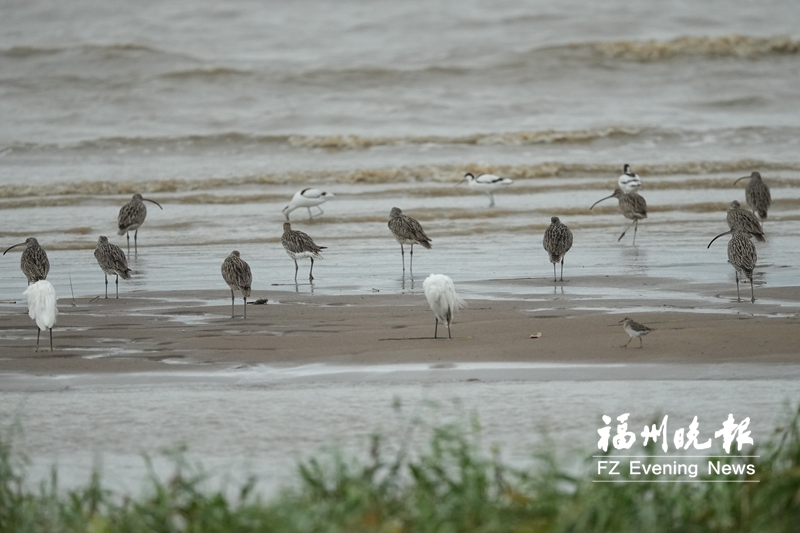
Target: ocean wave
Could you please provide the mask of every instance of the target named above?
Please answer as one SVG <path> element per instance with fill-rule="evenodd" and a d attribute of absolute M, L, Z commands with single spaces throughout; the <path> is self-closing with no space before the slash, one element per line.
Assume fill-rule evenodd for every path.
<path fill-rule="evenodd" d="M 249 76 L 254 74 L 250 71 L 226 67 L 206 67 L 204 68 L 198 68 L 182 70 L 170 72 L 160 75 L 160 77 L 165 79 L 186 80 L 194 79 L 213 80 L 221 79 L 231 77 L 236 77 Z"/>
<path fill-rule="evenodd" d="M 45 56 L 50 56 L 68 53 L 98 53 L 112 55 L 116 56 L 128 54 L 174 55 L 169 52 L 145 45 L 134 43 L 112 43 L 110 44 L 84 44 L 48 47 L 24 46 L 13 46 L 9 48 L 0 49 L 0 57 L 15 59 L 24 59 Z"/>
<path fill-rule="evenodd" d="M 690 57 L 721 58 L 729 57 L 751 59 L 773 55 L 792 55 L 800 53 L 800 42 L 785 35 L 768 38 L 760 38 L 734 34 L 720 37 L 690 36 L 683 36 L 667 41 L 628 41 L 585 43 L 566 45 L 573 50 L 587 49 L 595 53 L 608 58 L 649 62 L 675 58 Z"/>
<path fill-rule="evenodd" d="M 21 207 L 19 200 L 24 198 L 28 202 L 81 202 L 100 196 L 130 195 L 136 193 L 189 193 L 244 186 L 258 186 L 314 183 L 320 185 L 343 184 L 435 183 L 456 184 L 466 172 L 479 173 L 491 173 L 519 180 L 519 188 L 534 185 L 536 179 L 562 177 L 598 177 L 598 182 L 556 185 L 544 182 L 543 187 L 587 189 L 605 185 L 614 187 L 621 165 L 601 163 L 594 164 L 547 162 L 533 165 L 428 165 L 409 167 L 356 169 L 347 171 L 313 171 L 243 176 L 228 178 L 170 179 L 145 182 L 93 181 L 40 184 L 0 184 L 0 207 Z M 734 178 L 756 169 L 760 171 L 800 171 L 800 162 L 777 163 L 754 160 L 734 161 L 694 161 L 670 163 L 637 163 L 635 167 L 637 173 L 643 176 L 668 176 L 716 174 L 730 173 Z M 733 183 L 728 179 L 712 177 L 700 180 L 649 182 L 648 188 L 656 189 L 679 188 L 730 188 Z M 203 203 L 212 202 L 211 196 L 194 195 L 175 201 L 187 203 Z M 797 180 L 769 178 L 771 186 L 797 186 Z M 229 201 L 233 203 L 252 197 L 235 195 Z M 262 200 L 267 201 L 276 197 L 264 193 Z M 226 203 L 226 199 L 214 197 L 213 202 Z M 72 200 L 63 199 L 74 195 Z"/>

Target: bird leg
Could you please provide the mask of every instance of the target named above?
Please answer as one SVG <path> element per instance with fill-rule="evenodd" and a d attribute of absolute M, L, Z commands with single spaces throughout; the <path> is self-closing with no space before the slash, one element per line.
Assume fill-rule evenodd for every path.
<path fill-rule="evenodd" d="M 737 287 L 737 301 L 740 302 L 741 302 L 740 294 L 739 289 L 739 285 L 738 270 L 735 274 L 736 281 Z"/>
<path fill-rule="evenodd" d="M 557 280 L 556 273 L 556 263 L 553 263 L 554 273 L 554 282 L 558 281 Z"/>
<path fill-rule="evenodd" d="M 488 195 L 490 199 L 490 202 L 489 207 L 494 207 L 495 205 L 494 196 L 493 198 L 493 193 L 489 192 Z"/>
<path fill-rule="evenodd" d="M 561 274 L 560 281 L 564 282 L 563 277 L 563 273 L 564 259 L 562 256 L 561 265 Z M 555 268 L 555 265 L 554 266 Z"/>
<path fill-rule="evenodd" d="M 411 244 L 410 247 L 410 266 L 409 270 L 412 274 L 413 276 L 413 244 Z"/>
<path fill-rule="evenodd" d="M 626 233 L 630 228 L 632 226 L 636 223 L 636 220 L 634 220 L 630 225 L 626 227 L 626 228 L 623 232 L 618 239 L 618 242 L 624 237 Z"/>
<path fill-rule="evenodd" d="M 233 319 L 235 315 L 234 311 L 234 307 L 235 297 L 233 288 L 231 288 L 232 309 L 232 317 Z"/>
<path fill-rule="evenodd" d="M 753 282 L 752 278 L 750 278 L 751 290 L 751 303 L 754 303 L 755 300 L 754 295 Z"/>
<path fill-rule="evenodd" d="M 52 353 L 53 349 L 52 330 L 52 329 L 53 328 L 49 328 L 50 338 L 50 350 Z"/>
<path fill-rule="evenodd" d="M 403 267 L 403 272 L 405 272 L 404 259 L 404 248 L 402 244 L 401 245 L 401 255 Z"/>
<path fill-rule="evenodd" d="M 450 327 L 450 325 L 449 321 L 447 325 L 448 329 L 448 338 L 451 339 L 452 339 Z"/>
<path fill-rule="evenodd" d="M 324 212 L 320 206 L 318 206 L 320 205 L 316 206 L 319 210 L 319 214 L 316 216 L 319 216 L 323 214 L 324 214 Z"/>
<path fill-rule="evenodd" d="M 435 318 L 435 332 L 434 339 L 438 338 L 437 337 L 438 331 L 438 318 L 439 317 Z"/>
<path fill-rule="evenodd" d="M 135 255 L 138 255 L 138 230 L 139 229 L 135 230 L 134 238 L 135 244 Z"/>
<path fill-rule="evenodd" d="M 625 348 L 627 347 L 627 346 L 631 341 L 633 337 L 630 337 L 628 342 L 624 345 L 621 346 Z"/>
<path fill-rule="evenodd" d="M 38 352 L 39 348 L 40 331 L 37 325 L 37 343 L 36 347 L 35 352 Z"/>
<path fill-rule="evenodd" d="M 309 215 L 309 219 L 313 219 L 313 215 L 312 215 L 310 207 L 307 207 L 307 208 Z"/>
<path fill-rule="evenodd" d="M 642 348 L 643 342 L 641 335 L 639 338 L 640 342 L 640 349 Z"/>
<path fill-rule="evenodd" d="M 635 245 L 635 241 L 636 235 L 638 228 L 638 219 L 635 219 L 634 230 L 633 245 Z M 641 341 L 641 336 L 640 339 Z"/>
<path fill-rule="evenodd" d="M 243 297 L 244 303 L 244 317 L 246 320 L 246 306 L 247 304 L 246 297 Z"/>
<path fill-rule="evenodd" d="M 118 284 L 119 276 L 117 273 L 115 281 L 116 289 L 116 297 L 118 300 Z"/>
<path fill-rule="evenodd" d="M 130 242 L 129 232 L 126 232 L 127 244 L 128 251 L 128 255 L 130 255 Z"/>
<path fill-rule="evenodd" d="M 107 274 L 104 273 L 105 279 L 105 299 L 108 299 L 107 290 L 108 281 L 107 278 Z"/>
<path fill-rule="evenodd" d="M 297 259 L 294 259 L 295 265 L 296 266 L 295 277 L 294 279 L 296 284 L 297 284 L 297 276 L 299 268 L 298 264 L 296 260 Z"/>
<path fill-rule="evenodd" d="M 314 261 L 313 257 L 310 258 L 311 262 L 311 266 L 309 274 L 309 281 L 312 282 L 313 282 L 314 279 L 312 274 L 313 272 Z"/>

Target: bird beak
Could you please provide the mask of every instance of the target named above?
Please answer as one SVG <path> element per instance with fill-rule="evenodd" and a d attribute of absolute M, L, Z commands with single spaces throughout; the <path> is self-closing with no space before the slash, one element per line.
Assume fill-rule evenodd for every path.
<path fill-rule="evenodd" d="M 601 199 L 594 203 L 590 208 L 590 210 L 599 203 L 607 199 L 614 197 L 613 193 L 612 195 L 609 196 Z"/>
<path fill-rule="evenodd" d="M 463 179 L 456 184 L 456 186 L 461 185 L 459 184 L 463 183 L 467 181 L 467 178 L 465 178 Z"/>
<path fill-rule="evenodd" d="M 622 320 L 618 322 L 618 324 L 621 323 L 625 322 L 626 319 L 624 317 Z"/>
<path fill-rule="evenodd" d="M 18 246 L 20 246 L 26 244 L 26 242 L 21 242 L 23 243 L 16 244 L 12 246 L 5 250 L 6 251 L 2 254 L 4 255 L 10 250 Z"/>
<path fill-rule="evenodd" d="M 728 231 L 718 235 L 712 239 L 710 243 L 708 244 L 707 249 L 709 249 L 712 243 L 718 238 L 722 236 L 732 234 L 733 230 L 729 230 L 731 231 Z"/>
<path fill-rule="evenodd" d="M 144 198 L 141 199 L 144 201 L 150 202 L 154 204 L 159 206 L 159 208 L 163 210 L 163 207 L 157 202 L 156 201 Z"/>
<path fill-rule="evenodd" d="M 287 221 L 289 221 L 289 214 L 286 212 L 289 207 L 288 204 L 282 211 Z"/>
<path fill-rule="evenodd" d="M 748 179 L 752 177 L 750 176 L 744 176 L 746 177 L 742 177 L 734 181 L 734 186 L 739 181 L 743 179 Z"/>

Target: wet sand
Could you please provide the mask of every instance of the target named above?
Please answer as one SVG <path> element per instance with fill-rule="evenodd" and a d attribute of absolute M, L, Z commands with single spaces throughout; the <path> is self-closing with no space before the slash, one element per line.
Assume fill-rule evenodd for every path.
<path fill-rule="evenodd" d="M 402 294 L 330 295 L 272 290 L 254 294 L 252 299 L 269 298 L 267 305 L 248 305 L 248 318 L 243 320 L 241 298 L 236 299 L 236 318 L 231 319 L 225 291 L 123 293 L 120 299 L 59 300 L 60 314 L 54 333 L 55 352 L 34 351 L 36 329 L 21 303 L 0 305 L 0 373 L 39 375 L 239 370 L 258 365 L 283 367 L 313 364 L 340 365 L 367 365 L 485 363 L 654 364 L 680 367 L 686 380 L 693 377 L 692 365 L 731 363 L 746 369 L 748 364 L 796 365 L 800 324 L 800 287 L 757 288 L 757 303 L 735 302 L 735 285 L 698 285 L 693 288 L 703 300 L 702 305 L 682 299 L 669 299 L 671 279 L 616 277 L 580 278 L 557 284 L 541 279 L 492 280 L 464 286 L 467 291 L 488 290 L 484 297 L 468 299 L 469 307 L 458 314 L 448 341 L 446 327 L 440 324 L 438 341 L 433 339 L 434 317 L 419 289 Z M 635 338 L 626 349 L 620 347 L 629 339 L 618 322 L 627 315 L 656 330 L 645 337 L 641 350 Z M 591 298 L 593 286 L 618 286 L 623 299 Z M 578 366 L 564 378 L 591 379 L 597 369 Z M 668 297 L 655 299 L 629 297 L 655 290 Z M 504 298 L 505 289 L 518 292 L 514 298 Z M 749 285 L 742 285 L 742 295 L 750 294 Z M 513 380 L 516 370 L 508 368 L 507 377 Z M 42 349 L 48 342 L 42 334 Z"/>

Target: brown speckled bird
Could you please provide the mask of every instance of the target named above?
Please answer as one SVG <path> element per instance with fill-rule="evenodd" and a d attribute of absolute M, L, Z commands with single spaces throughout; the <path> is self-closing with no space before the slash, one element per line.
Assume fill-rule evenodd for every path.
<path fill-rule="evenodd" d="M 240 257 L 240 253 L 234 249 L 224 261 L 221 267 L 221 273 L 223 278 L 228 285 L 231 291 L 232 307 L 232 318 L 234 318 L 235 289 L 240 291 L 243 296 L 244 306 L 244 318 L 246 318 L 247 300 L 251 293 L 252 275 L 249 265 Z"/>
<path fill-rule="evenodd" d="M 607 199 L 614 198 L 618 199 L 620 211 L 625 217 L 633 221 L 623 232 L 618 239 L 619 242 L 625 235 L 632 225 L 634 229 L 633 245 L 635 243 L 636 233 L 638 229 L 638 221 L 647 217 L 647 205 L 645 200 L 642 196 L 635 192 L 625 194 L 619 187 L 609 196 L 595 202 L 590 208 L 590 210 L 599 203 Z"/>
<path fill-rule="evenodd" d="M 143 202 L 145 201 L 153 203 L 163 209 L 159 203 L 150 199 L 143 198 L 139 193 L 133 195 L 132 200 L 120 209 L 118 217 L 118 235 L 127 235 L 128 253 L 130 255 L 129 231 L 135 231 L 134 237 L 135 245 L 135 254 L 138 254 L 138 246 L 137 241 L 139 228 L 143 223 L 147 214 L 147 209 Z"/>
<path fill-rule="evenodd" d="M 767 218 L 768 210 L 771 204 L 771 196 L 769 187 L 763 181 L 759 172 L 754 171 L 748 176 L 737 179 L 734 184 L 741 180 L 746 179 L 750 180 L 747 186 L 745 193 L 746 200 L 749 206 L 756 212 L 762 220 Z"/>
<path fill-rule="evenodd" d="M 410 258 L 410 270 L 413 270 L 413 245 L 416 244 L 420 245 L 427 249 L 432 249 L 431 240 L 425 233 L 419 222 L 413 218 L 403 215 L 401 210 L 397 207 L 393 207 L 390 212 L 390 218 L 388 222 L 388 226 L 397 241 L 401 246 L 401 253 L 403 268 L 405 272 L 404 259 L 404 250 L 403 245 L 407 244 L 411 245 Z"/>
<path fill-rule="evenodd" d="M 763 229 L 756 216 L 751 212 L 741 207 L 740 203 L 734 199 L 729 205 L 726 217 L 727 223 L 731 231 L 739 230 L 761 242 L 765 241 Z"/>
<path fill-rule="evenodd" d="M 98 263 L 105 275 L 105 298 L 108 298 L 107 293 L 108 275 L 115 275 L 116 293 L 116 298 L 119 298 L 118 283 L 120 277 L 125 280 L 130 279 L 130 274 L 131 270 L 128 268 L 126 256 L 121 248 L 109 242 L 106 236 L 100 236 L 94 254 Z"/>
<path fill-rule="evenodd" d="M 740 274 L 748 279 L 751 285 L 751 303 L 755 302 L 753 284 L 753 273 L 757 260 L 757 254 L 755 246 L 749 238 L 747 234 L 738 229 L 735 229 L 717 236 L 709 243 L 708 248 L 718 238 L 723 235 L 732 234 L 727 250 L 728 257 L 728 261 L 734 268 L 736 273 L 737 295 L 737 301 L 741 302 L 739 286 L 739 276 Z"/>
<path fill-rule="evenodd" d="M 570 250 L 573 243 L 573 236 L 571 231 L 560 221 L 559 217 L 555 216 L 551 218 L 551 224 L 544 233 L 543 244 L 544 249 L 548 252 L 550 262 L 553 263 L 554 273 L 554 282 L 558 281 L 556 278 L 556 263 L 561 262 L 561 277 L 560 281 L 563 281 L 563 276 L 564 256 Z"/>
<path fill-rule="evenodd" d="M 309 273 L 309 282 L 314 281 L 313 272 L 314 259 L 322 259 L 321 251 L 327 247 L 316 245 L 311 237 L 302 231 L 292 230 L 290 222 L 286 222 L 283 226 L 284 230 L 283 234 L 281 238 L 281 242 L 287 254 L 294 260 L 296 268 L 295 273 L 295 283 L 297 283 L 297 276 L 299 268 L 297 259 L 309 258 L 311 261 L 311 267 Z"/>
<path fill-rule="evenodd" d="M 25 242 L 14 245 L 5 250 L 4 254 L 15 247 L 25 245 L 25 250 L 21 253 L 20 267 L 27 279 L 29 285 L 41 280 L 45 280 L 49 272 L 50 266 L 46 252 L 39 244 L 36 238 L 30 237 Z"/>

